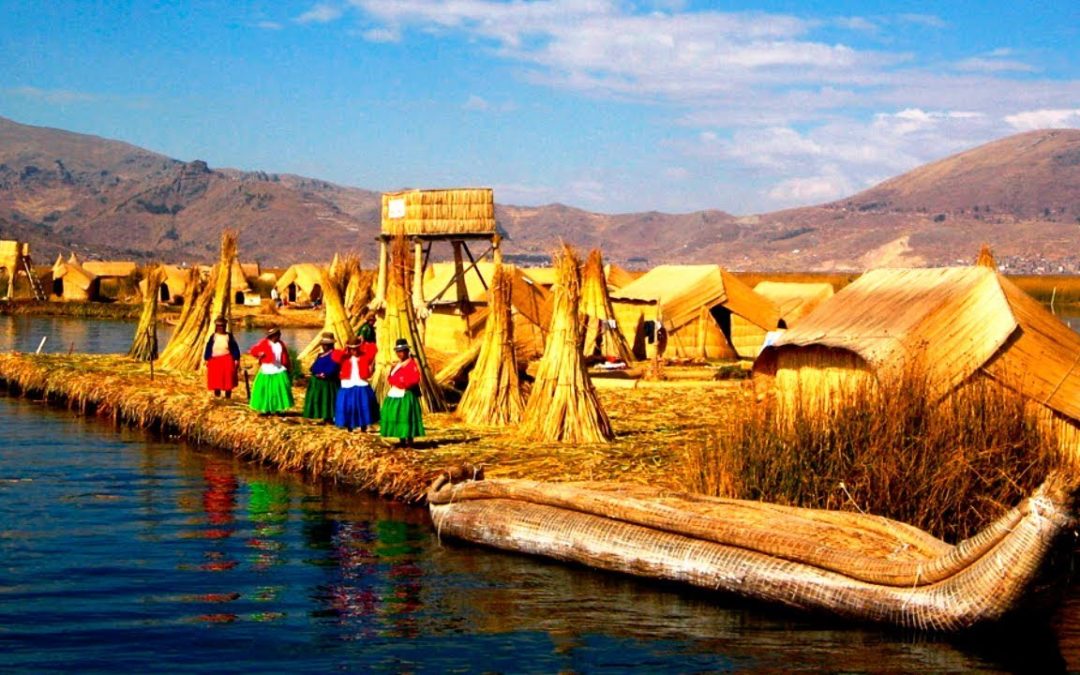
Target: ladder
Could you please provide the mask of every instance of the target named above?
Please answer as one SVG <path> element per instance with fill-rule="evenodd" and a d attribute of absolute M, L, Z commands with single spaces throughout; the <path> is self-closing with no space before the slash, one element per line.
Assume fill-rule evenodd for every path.
<path fill-rule="evenodd" d="M 27 275 L 29 282 L 34 294 L 35 299 L 39 301 L 45 301 L 48 299 L 40 282 L 33 269 L 32 262 L 29 255 L 25 255 L 21 257 L 24 270 Z"/>

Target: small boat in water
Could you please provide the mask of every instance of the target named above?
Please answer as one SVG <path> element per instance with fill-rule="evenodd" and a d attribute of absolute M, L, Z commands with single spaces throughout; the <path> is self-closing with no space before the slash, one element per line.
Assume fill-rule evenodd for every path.
<path fill-rule="evenodd" d="M 458 480 L 462 472 L 450 472 L 434 482 L 426 498 L 438 533 L 499 548 L 650 578 L 681 582 L 807 610 L 825 611 L 845 617 L 929 630 L 953 631 L 999 620 L 1029 605 L 1051 553 L 1074 529 L 1075 482 L 1061 474 L 1053 475 L 1029 497 L 974 536 L 952 546 L 912 526 L 879 516 L 781 506 L 767 503 L 714 498 L 617 483 L 547 483 L 523 480 Z"/>

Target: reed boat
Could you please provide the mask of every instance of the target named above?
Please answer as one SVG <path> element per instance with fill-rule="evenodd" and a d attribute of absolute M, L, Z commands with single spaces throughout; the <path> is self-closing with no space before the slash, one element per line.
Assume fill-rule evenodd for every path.
<path fill-rule="evenodd" d="M 936 631 L 957 631 L 1000 620 L 1030 605 L 1045 577 L 1043 572 L 1051 553 L 1075 528 L 1076 480 L 1054 473 L 1033 494 L 972 537 L 953 546 L 913 526 L 878 516 L 782 506 L 768 503 L 715 498 L 618 483 L 548 483 L 525 480 L 460 480 L 461 472 L 447 472 L 432 484 L 426 499 L 438 534 L 503 549 L 655 579 L 674 581 L 806 610 L 823 611 L 851 619 Z"/>

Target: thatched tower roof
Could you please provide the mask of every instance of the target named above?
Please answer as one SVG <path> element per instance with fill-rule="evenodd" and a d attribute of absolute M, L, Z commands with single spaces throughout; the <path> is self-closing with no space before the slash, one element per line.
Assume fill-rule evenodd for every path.
<path fill-rule="evenodd" d="M 436 235 L 459 234 L 494 235 L 496 231 L 493 192 L 490 188 L 462 188 L 464 189 L 414 190 L 382 194 L 382 234 L 390 236 L 401 234 L 410 235 Z"/>

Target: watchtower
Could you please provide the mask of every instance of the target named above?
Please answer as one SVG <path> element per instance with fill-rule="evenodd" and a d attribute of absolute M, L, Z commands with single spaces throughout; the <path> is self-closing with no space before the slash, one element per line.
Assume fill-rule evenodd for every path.
<path fill-rule="evenodd" d="M 30 248 L 29 243 L 10 240 L 0 240 L 0 268 L 6 269 L 8 277 L 8 283 L 5 298 L 10 299 L 14 297 L 16 278 L 20 272 L 26 275 L 35 298 L 42 301 L 47 299 L 39 281 L 33 270 L 33 265 L 30 255 Z"/>

